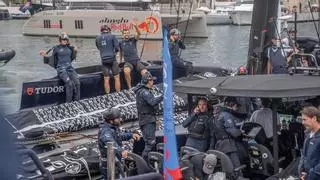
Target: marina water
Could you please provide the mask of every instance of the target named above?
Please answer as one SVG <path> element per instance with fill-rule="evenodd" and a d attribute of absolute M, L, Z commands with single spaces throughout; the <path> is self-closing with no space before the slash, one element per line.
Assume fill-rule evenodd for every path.
<path fill-rule="evenodd" d="M 26 81 L 35 81 L 56 76 L 56 71 L 47 65 L 43 64 L 42 58 L 38 55 L 40 50 L 46 50 L 52 47 L 58 43 L 58 37 L 26 36 L 22 35 L 22 28 L 25 21 L 21 20 L 12 20 L 8 21 L 0 21 L 0 49 L 14 49 L 17 55 L 5 66 L 0 68 L 0 109 L 6 114 L 15 112 L 19 109 L 20 103 L 22 83 Z M 246 63 L 247 54 L 249 41 L 250 26 L 236 26 L 228 25 L 224 26 L 208 26 L 209 38 L 192 38 L 184 40 L 187 49 L 183 51 L 181 56 L 186 60 L 193 62 L 195 66 L 219 66 L 227 68 L 236 68 Z M 95 38 L 71 38 L 71 44 L 78 47 L 78 54 L 77 59 L 74 63 L 74 67 L 84 67 L 86 66 L 100 64 L 99 54 L 95 44 Z M 298 25 L 298 36 L 316 36 L 313 23 L 304 23 Z"/>

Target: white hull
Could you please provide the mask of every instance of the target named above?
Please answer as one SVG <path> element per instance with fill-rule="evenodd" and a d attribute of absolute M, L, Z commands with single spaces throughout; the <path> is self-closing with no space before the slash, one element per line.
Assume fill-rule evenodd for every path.
<path fill-rule="evenodd" d="M 232 22 L 232 20 L 230 16 L 228 15 L 212 15 L 208 14 L 210 15 L 206 15 L 207 25 L 220 25 L 231 24 Z"/>
<path fill-rule="evenodd" d="M 231 17 L 234 25 L 251 25 L 252 15 L 252 11 L 233 11 L 235 12 L 231 13 Z"/>
<path fill-rule="evenodd" d="M 112 29 L 112 33 L 119 37 L 121 36 L 121 32 L 124 28 L 129 29 L 134 34 L 134 29 L 132 23 L 134 19 L 137 19 L 139 28 L 141 32 L 141 38 L 146 39 L 162 39 L 162 22 L 159 13 L 147 11 L 131 11 L 109 10 L 49 10 L 37 13 L 24 24 L 23 31 L 23 35 L 49 35 L 56 36 L 62 32 L 67 32 L 70 36 L 79 37 L 96 37 L 100 32 L 100 26 L 103 24 L 107 24 Z"/>
<path fill-rule="evenodd" d="M 125 28 L 129 28 L 134 34 L 132 23 L 134 19 L 138 19 L 138 26 L 141 32 L 141 39 L 162 39 L 162 26 L 176 25 L 177 17 L 176 15 L 165 14 L 161 14 L 157 12 L 145 11 L 132 11 L 110 10 L 86 10 L 53 10 L 43 11 L 36 14 L 29 20 L 25 24 L 23 28 L 23 35 L 36 35 L 45 36 L 50 35 L 55 36 L 62 32 L 68 32 L 69 36 L 80 37 L 96 37 L 100 32 L 100 27 L 102 24 L 106 24 L 110 26 L 114 35 L 121 36 L 121 31 Z M 187 30 L 186 37 L 208 37 L 205 15 L 193 14 L 190 18 Z M 188 17 L 184 15 L 179 18 L 179 23 L 178 28 L 184 35 Z"/>
<path fill-rule="evenodd" d="M 191 13 L 189 23 L 188 20 L 188 14 L 183 14 L 185 15 L 179 16 L 178 28 L 181 32 L 183 37 L 185 33 L 185 28 L 186 30 L 187 28 L 186 37 L 206 38 L 208 37 L 207 24 L 206 20 L 205 15 L 201 14 L 192 14 Z M 171 14 L 161 13 L 162 24 L 168 27 L 170 27 L 170 26 L 175 28 L 177 23 L 177 15 L 173 14 Z M 186 28 L 186 27 L 188 23 L 188 27 Z"/>

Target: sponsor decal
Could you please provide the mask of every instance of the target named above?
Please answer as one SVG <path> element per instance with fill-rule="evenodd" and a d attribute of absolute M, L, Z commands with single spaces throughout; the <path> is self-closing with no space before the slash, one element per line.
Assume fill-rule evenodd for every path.
<path fill-rule="evenodd" d="M 106 17 L 105 19 L 102 19 L 98 22 L 101 23 L 114 24 L 118 24 L 129 23 L 129 19 L 126 19 L 122 17 L 123 18 L 114 18 L 116 19 Z"/>
<path fill-rule="evenodd" d="M 37 95 L 40 94 L 47 94 L 56 93 L 60 93 L 64 92 L 64 86 L 55 86 L 51 87 L 39 87 L 35 88 L 31 87 L 26 88 L 25 93 L 29 96 L 31 96 L 35 94 Z"/>
<path fill-rule="evenodd" d="M 159 22 L 157 18 L 150 16 L 152 17 L 147 17 L 144 22 L 138 25 L 139 29 L 145 32 L 150 33 L 156 33 L 158 31 L 159 27 Z"/>
<path fill-rule="evenodd" d="M 27 88 L 26 92 L 28 93 L 26 94 L 30 96 L 33 95 L 34 91 L 34 88 Z"/>
<path fill-rule="evenodd" d="M 115 19 L 106 17 L 105 19 L 98 20 L 101 25 L 105 24 L 109 26 L 110 27 L 112 31 L 121 31 L 124 29 L 133 29 L 133 25 L 129 19 L 123 18 L 123 17 Z M 159 21 L 156 17 L 150 16 L 151 17 L 147 17 L 142 23 L 138 24 L 138 29 L 139 27 L 140 31 L 147 33 L 153 33 L 151 34 L 158 32 L 159 28 Z"/>

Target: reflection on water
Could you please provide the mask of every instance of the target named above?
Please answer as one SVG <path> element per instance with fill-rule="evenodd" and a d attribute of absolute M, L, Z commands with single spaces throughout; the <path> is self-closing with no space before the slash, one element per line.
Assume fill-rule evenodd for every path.
<path fill-rule="evenodd" d="M 14 20 L 10 21 L 0 21 L 0 48 L 8 49 L 11 48 L 16 51 L 16 57 L 4 67 L 0 67 L 0 109 L 4 109 L 8 113 L 14 112 L 18 110 L 20 103 L 20 94 L 23 81 L 34 81 L 52 77 L 56 75 L 56 71 L 48 66 L 42 63 L 42 59 L 39 55 L 40 50 L 46 50 L 58 43 L 58 39 L 54 37 L 23 36 L 22 33 L 23 20 Z M 195 65 L 208 66 L 218 66 L 235 68 L 238 67 L 246 62 L 248 43 L 248 39 L 250 27 L 248 26 L 241 27 L 237 26 L 208 26 L 209 38 L 192 38 L 185 41 L 187 49 L 182 52 L 182 57 L 187 60 L 194 62 Z M 71 43 L 79 48 L 77 60 L 74 64 L 77 67 L 99 64 L 100 62 L 98 51 L 95 46 L 95 38 L 71 38 Z M 153 42 L 146 42 L 143 55 L 143 59 L 159 59 L 161 56 L 160 48 L 162 43 Z M 298 35 L 316 35 L 312 24 L 305 24 L 298 27 Z M 140 41 L 139 47 L 142 47 L 143 41 Z M 304 30 L 300 28 L 303 26 Z"/>

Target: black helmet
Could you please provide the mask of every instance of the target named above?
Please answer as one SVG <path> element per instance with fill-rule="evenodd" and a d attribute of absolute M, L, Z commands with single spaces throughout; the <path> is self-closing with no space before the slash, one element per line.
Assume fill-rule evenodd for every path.
<path fill-rule="evenodd" d="M 101 25 L 100 30 L 101 32 L 106 31 L 111 31 L 111 28 L 107 25 Z"/>
<path fill-rule="evenodd" d="M 142 84 L 147 84 L 149 80 L 156 80 L 156 78 L 152 76 L 152 74 L 148 71 L 142 76 L 141 81 Z"/>
<path fill-rule="evenodd" d="M 237 101 L 236 97 L 226 97 L 224 100 L 225 104 L 235 104 L 239 105 L 238 101 Z"/>
<path fill-rule="evenodd" d="M 103 117 L 105 121 L 108 121 L 116 119 L 121 117 L 121 114 L 118 108 L 112 108 L 108 110 L 103 113 Z"/>
<path fill-rule="evenodd" d="M 63 32 L 64 33 L 59 34 L 59 41 L 64 40 L 68 40 L 69 42 L 69 37 L 67 33 Z"/>

